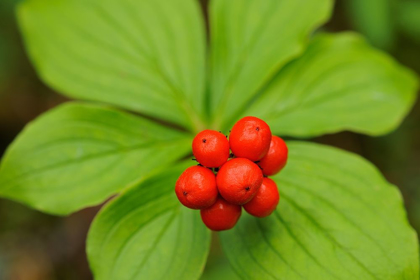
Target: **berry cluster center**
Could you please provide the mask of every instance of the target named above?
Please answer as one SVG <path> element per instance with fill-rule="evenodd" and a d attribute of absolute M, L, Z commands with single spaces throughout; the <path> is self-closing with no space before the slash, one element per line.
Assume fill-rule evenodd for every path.
<path fill-rule="evenodd" d="M 213 130 L 205 130 L 197 134 L 192 143 L 192 149 L 195 159 L 200 164 L 188 168 L 181 174 L 176 183 L 175 192 L 180 202 L 185 206 L 192 209 L 199 209 L 202 220 L 209 229 L 216 231 L 227 230 L 233 228 L 240 218 L 243 207 L 249 214 L 260 218 L 269 216 L 277 207 L 280 197 L 277 185 L 273 180 L 268 177 L 280 172 L 286 164 L 288 155 L 288 149 L 286 143 L 279 137 L 272 135 L 269 125 L 259 118 L 249 116 L 241 119 L 233 126 L 229 136 Z"/>

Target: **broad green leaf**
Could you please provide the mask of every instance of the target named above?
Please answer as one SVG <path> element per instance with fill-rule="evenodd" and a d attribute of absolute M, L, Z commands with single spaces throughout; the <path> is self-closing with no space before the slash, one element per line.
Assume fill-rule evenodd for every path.
<path fill-rule="evenodd" d="M 316 37 L 302 57 L 294 61 L 281 71 L 274 80 L 254 102 L 244 114 L 258 116 L 267 121 L 276 134 L 303 137 L 313 136 L 347 130 L 373 135 L 378 135 L 386 133 L 397 127 L 414 103 L 418 86 L 417 79 L 412 72 L 396 63 L 393 59 L 381 52 L 371 48 L 363 39 L 353 33 L 344 33 L 337 35 L 329 35 L 323 34 Z"/>
<path fill-rule="evenodd" d="M 399 10 L 398 16 L 399 26 L 405 34 L 411 37 L 410 38 L 420 44 L 420 1 L 416 1 L 410 0 L 412 1 L 399 1 Z"/>
<path fill-rule="evenodd" d="M 349 20 L 352 22 L 355 29 L 365 35 L 372 44 L 377 47 L 388 50 L 392 49 L 396 42 L 395 8 L 397 3 L 403 1 L 397 0 L 353 0 L 349 1 L 342 1 L 349 16 Z"/>
<path fill-rule="evenodd" d="M 203 270 L 210 243 L 210 232 L 201 221 L 199 212 L 183 207 L 177 199 L 174 190 L 175 182 L 179 176 L 188 165 L 180 164 L 175 167 L 150 177 L 132 187 L 104 207 L 94 221 L 89 232 L 87 248 L 88 257 L 96 280 L 116 279 L 120 280 L 149 279 L 198 279 Z"/>
<path fill-rule="evenodd" d="M 7 151 L 0 166 L 0 196 L 19 201 L 39 210 L 55 214 L 67 214 L 87 206 L 98 204 L 139 178 L 158 168 L 162 168 L 189 153 L 191 140 L 189 136 L 138 117 L 105 107 L 74 103 L 70 103 L 59 107 L 47 113 L 28 125 Z"/>
<path fill-rule="evenodd" d="M 208 261 L 205 269 L 200 279 L 201 280 L 221 280 L 225 279 L 232 280 L 238 280 L 240 279 L 237 275 L 232 269 L 228 261 L 224 255 L 223 257 L 219 257 L 219 258 L 209 265 L 208 266 Z"/>
<path fill-rule="evenodd" d="M 389 184 L 373 166 L 360 157 L 334 148 L 310 143 L 289 142 L 290 155 L 288 164 L 284 170 L 273 179 L 278 183 L 281 199 L 277 209 L 270 217 L 259 219 L 244 214 L 235 229 L 221 234 L 222 245 L 231 263 L 242 279 L 309 279 L 313 280 L 340 279 L 417 280 L 419 276 L 417 235 L 408 223 L 401 196 L 397 188 Z"/>
<path fill-rule="evenodd" d="M 333 0 L 261 0 L 257 1 L 245 0 L 211 0 L 210 7 L 211 51 L 210 104 L 210 111 L 215 119 L 213 126 L 225 128 L 226 124 L 235 119 L 246 104 L 265 83 L 269 81 L 280 68 L 303 51 L 309 34 L 316 27 L 327 20 L 332 8 Z"/>
<path fill-rule="evenodd" d="M 200 126 L 201 113 L 204 105 L 205 41 L 203 22 L 199 6 L 196 0 L 119 0 L 28 0 L 19 7 L 18 16 L 28 51 L 39 73 L 48 84 L 60 92 L 74 98 L 105 102 L 169 121 L 191 128 Z"/>

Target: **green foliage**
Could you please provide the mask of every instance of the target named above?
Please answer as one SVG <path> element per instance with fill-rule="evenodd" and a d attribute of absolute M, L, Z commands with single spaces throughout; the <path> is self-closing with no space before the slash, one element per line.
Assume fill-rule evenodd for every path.
<path fill-rule="evenodd" d="M 207 263 L 206 268 L 201 277 L 200 280 L 218 280 L 223 279 L 236 280 L 240 280 L 239 276 L 235 273 L 229 264 L 227 260 L 225 255 L 222 255 L 216 260 L 212 263 Z"/>
<path fill-rule="evenodd" d="M 24 33 L 29 53 L 43 79 L 57 90 L 73 98 L 100 101 L 120 106 L 189 127 L 196 127 L 197 116 L 202 110 L 204 91 L 204 49 L 205 43 L 202 19 L 199 15 L 197 2 L 187 0 L 161 0 L 147 1 L 125 0 L 123 4 L 119 1 L 107 0 L 28 0 L 18 9 L 21 28 Z"/>
<path fill-rule="evenodd" d="M 337 35 L 319 35 L 314 38 L 303 55 L 285 67 L 259 97 L 253 103 L 244 114 L 259 116 L 268 122 L 276 134 L 303 137 L 314 136 L 346 130 L 350 130 L 373 135 L 380 135 L 395 129 L 400 123 L 414 103 L 418 84 L 414 74 L 399 66 L 389 57 L 367 45 L 363 39 L 353 33 L 344 33 Z"/>
<path fill-rule="evenodd" d="M 305 44 L 308 40 L 308 34 L 316 27 L 326 21 L 329 16 L 333 2 L 332 0 L 308 0 L 292 1 L 288 0 L 276 1 L 213 0 L 210 5 L 211 43 L 211 85 L 211 94 L 209 98 L 210 109 L 215 118 L 215 127 L 226 129 L 232 125 L 249 101 L 281 67 L 303 52 Z"/>
<path fill-rule="evenodd" d="M 274 178 L 278 185 L 281 196 L 279 207 L 274 214 L 261 220 L 245 214 L 234 229 L 221 234 L 221 240 L 230 261 L 242 279 L 405 279 L 418 279 L 418 249 L 416 243 L 417 237 L 404 216 L 403 202 L 396 188 L 385 181 L 375 168 L 360 157 L 330 147 L 301 142 L 289 142 L 290 158 L 287 168 Z"/>
<path fill-rule="evenodd" d="M 95 278 L 99 280 L 116 279 L 122 280 L 129 279 L 167 279 L 170 274 L 170 279 L 197 279 L 203 270 L 210 244 L 210 232 L 204 225 L 196 213 L 180 205 L 173 190 L 176 180 L 180 174 L 188 165 L 179 163 L 176 167 L 150 177 L 138 183 L 111 202 L 99 213 L 91 227 L 88 239 L 88 255 Z"/>
<path fill-rule="evenodd" d="M 93 223 L 88 240 L 88 256 L 96 279 L 196 279 L 200 277 L 209 248 L 210 234 L 199 221 L 199 213 L 180 207 L 173 192 L 174 182 L 186 164 L 178 162 L 189 153 L 193 132 L 206 127 L 225 130 L 241 115 L 252 114 L 265 118 L 276 134 L 304 137 L 347 130 L 377 135 L 391 131 L 399 124 L 414 102 L 417 83 L 413 74 L 382 53 L 371 48 L 358 36 L 351 34 L 309 36 L 314 28 L 327 20 L 333 4 L 330 0 L 212 0 L 210 4 L 210 46 L 207 57 L 204 27 L 198 3 L 194 0 L 56 0 L 28 0 L 19 7 L 18 17 L 28 51 L 39 74 L 50 86 L 73 98 L 103 102 L 141 113 L 144 117 L 97 105 L 74 103 L 58 107 L 31 123 L 9 148 L 0 166 L 0 195 L 49 213 L 68 214 L 90 205 L 98 204 L 115 194 L 122 193 L 105 206 Z M 407 223 L 400 195 L 395 187 L 388 184 L 372 166 L 354 155 L 317 145 L 290 142 L 290 163 L 277 179 L 282 197 L 279 208 L 273 216 L 260 220 L 244 215 L 238 227 L 221 235 L 225 251 L 234 270 L 244 279 L 418 279 L 418 252 L 416 235 Z M 229 277 L 230 267 L 221 265 L 203 277 Z M 187 132 L 178 131 L 166 122 L 182 126 Z"/>
<path fill-rule="evenodd" d="M 5 197 L 17 200 L 42 211 L 55 214 L 68 214 L 85 207 L 101 203 L 111 195 L 116 193 L 132 182 L 157 169 L 165 167 L 189 152 L 191 138 L 187 135 L 144 119 L 102 106 L 70 103 L 52 110 L 38 119 L 24 130 L 9 149 L 3 159 L 0 170 L 0 194 Z"/>

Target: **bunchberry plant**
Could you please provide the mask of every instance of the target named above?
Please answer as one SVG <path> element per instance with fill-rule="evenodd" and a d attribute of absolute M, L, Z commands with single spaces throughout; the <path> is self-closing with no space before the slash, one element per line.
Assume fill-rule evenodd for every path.
<path fill-rule="evenodd" d="M 186 169 L 181 175 L 178 179 L 175 185 L 175 192 L 180 202 L 185 206 L 192 209 L 200 209 L 207 208 L 214 204 L 218 196 L 218 193 L 216 183 L 216 177 L 213 172 L 206 168 L 201 166 L 193 166 Z"/>
<path fill-rule="evenodd" d="M 230 135 L 225 137 L 219 132 L 211 130 L 204 130 L 195 136 L 192 144 L 193 154 L 197 157 L 198 165 L 186 169 L 180 176 L 175 185 L 175 192 L 180 202 L 185 206 L 192 209 L 201 209 L 201 216 L 204 223 L 209 229 L 216 231 L 228 230 L 234 227 L 240 216 L 241 211 L 236 211 L 234 205 L 243 206 L 247 212 L 256 217 L 260 218 L 269 216 L 277 207 L 279 200 L 279 192 L 276 183 L 266 176 L 276 174 L 282 170 L 287 162 L 288 149 L 286 143 L 278 136 L 273 137 L 269 125 L 259 118 L 247 116 L 241 119 L 234 125 Z M 230 210 L 239 215 L 229 216 Z"/>
<path fill-rule="evenodd" d="M 200 214 L 203 222 L 208 228 L 214 231 L 220 231 L 232 229 L 236 224 L 240 217 L 242 212 L 242 209 L 240 205 L 233 204 L 228 202 L 220 196 L 215 203 L 211 206 L 207 208 L 200 210 Z"/>
<path fill-rule="evenodd" d="M 177 178 L 193 162 L 183 160 L 190 155 L 192 138 L 201 130 L 212 129 L 227 134 L 230 127 L 243 116 L 255 116 L 267 122 L 273 135 L 305 138 L 346 130 L 375 136 L 389 132 L 397 127 L 414 103 L 418 86 L 416 77 L 385 54 L 371 47 L 358 35 L 350 32 L 334 34 L 313 31 L 328 20 L 333 7 L 333 0 L 211 0 L 205 18 L 197 0 L 24 0 L 17 13 L 27 50 L 41 78 L 51 87 L 76 101 L 59 106 L 30 123 L 11 145 L 2 160 L 0 168 L 0 195 L 47 213 L 66 215 L 88 206 L 97 205 L 116 194 L 101 210 L 92 224 L 87 242 L 87 254 L 95 279 L 198 279 L 203 271 L 210 244 L 210 232 L 201 221 L 199 213 L 184 207 L 177 200 L 174 189 Z M 360 157 L 338 149 L 308 142 L 288 141 L 288 164 L 279 174 L 272 177 L 280 190 L 281 202 L 270 216 L 260 219 L 244 213 L 234 228 L 220 233 L 222 246 L 233 269 L 242 279 L 419 279 L 417 236 L 407 221 L 400 193 L 369 163 Z M 241 213 L 233 209 L 226 218 L 225 227 L 234 224 Z M 210 224 L 213 220 L 210 212 L 207 217 Z M 204 21 L 208 18 L 209 35 Z"/>
<path fill-rule="evenodd" d="M 250 214 L 260 218 L 269 216 L 276 208 L 279 202 L 280 197 L 279 194 L 278 187 L 275 182 L 271 179 L 266 176 L 263 180 L 262 184 L 257 193 L 252 200 L 244 205 L 244 209 Z"/>
<path fill-rule="evenodd" d="M 228 159 L 230 155 L 230 150 L 229 143 L 226 136 L 219 132 L 212 130 L 204 130 L 195 136 L 192 145 L 192 152 L 196 159 L 201 165 L 212 168 L 217 168 L 223 165 Z"/>
<path fill-rule="evenodd" d="M 288 156 L 288 149 L 287 145 L 284 140 L 277 136 L 272 136 L 269 149 L 267 153 L 258 163 L 262 171 L 265 176 L 271 176 L 277 174 L 280 170 L 284 168 L 287 162 Z"/>
<path fill-rule="evenodd" d="M 229 136 L 230 147 L 233 153 L 238 157 L 246 158 L 252 161 L 258 161 L 262 159 L 267 153 L 269 149 L 271 141 L 272 135 L 270 128 L 264 121 L 255 117 L 251 117 L 247 116 L 238 121 L 233 127 Z"/>
<path fill-rule="evenodd" d="M 250 201 L 255 195 L 262 184 L 263 174 L 258 165 L 246 158 L 234 158 L 223 165 L 218 172 L 216 179 L 219 192 L 224 199 L 233 204 L 242 205 Z"/>

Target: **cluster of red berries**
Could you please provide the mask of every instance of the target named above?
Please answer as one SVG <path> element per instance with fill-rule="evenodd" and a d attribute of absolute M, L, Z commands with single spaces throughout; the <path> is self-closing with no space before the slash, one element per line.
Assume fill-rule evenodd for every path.
<path fill-rule="evenodd" d="M 280 198 L 276 183 L 266 176 L 275 175 L 284 167 L 287 161 L 288 150 L 286 144 L 280 137 L 272 136 L 270 128 L 264 121 L 255 117 L 244 117 L 235 124 L 230 132 L 229 139 L 220 132 L 212 130 L 205 130 L 197 134 L 193 141 L 192 146 L 193 154 L 200 165 L 189 167 L 184 171 L 176 182 L 175 191 L 180 202 L 185 206 L 192 209 L 201 209 L 201 217 L 204 223 L 209 229 L 217 231 L 230 229 L 234 227 L 241 215 L 242 207 L 250 214 L 257 217 L 265 217 L 271 214 L 276 208 Z"/>

